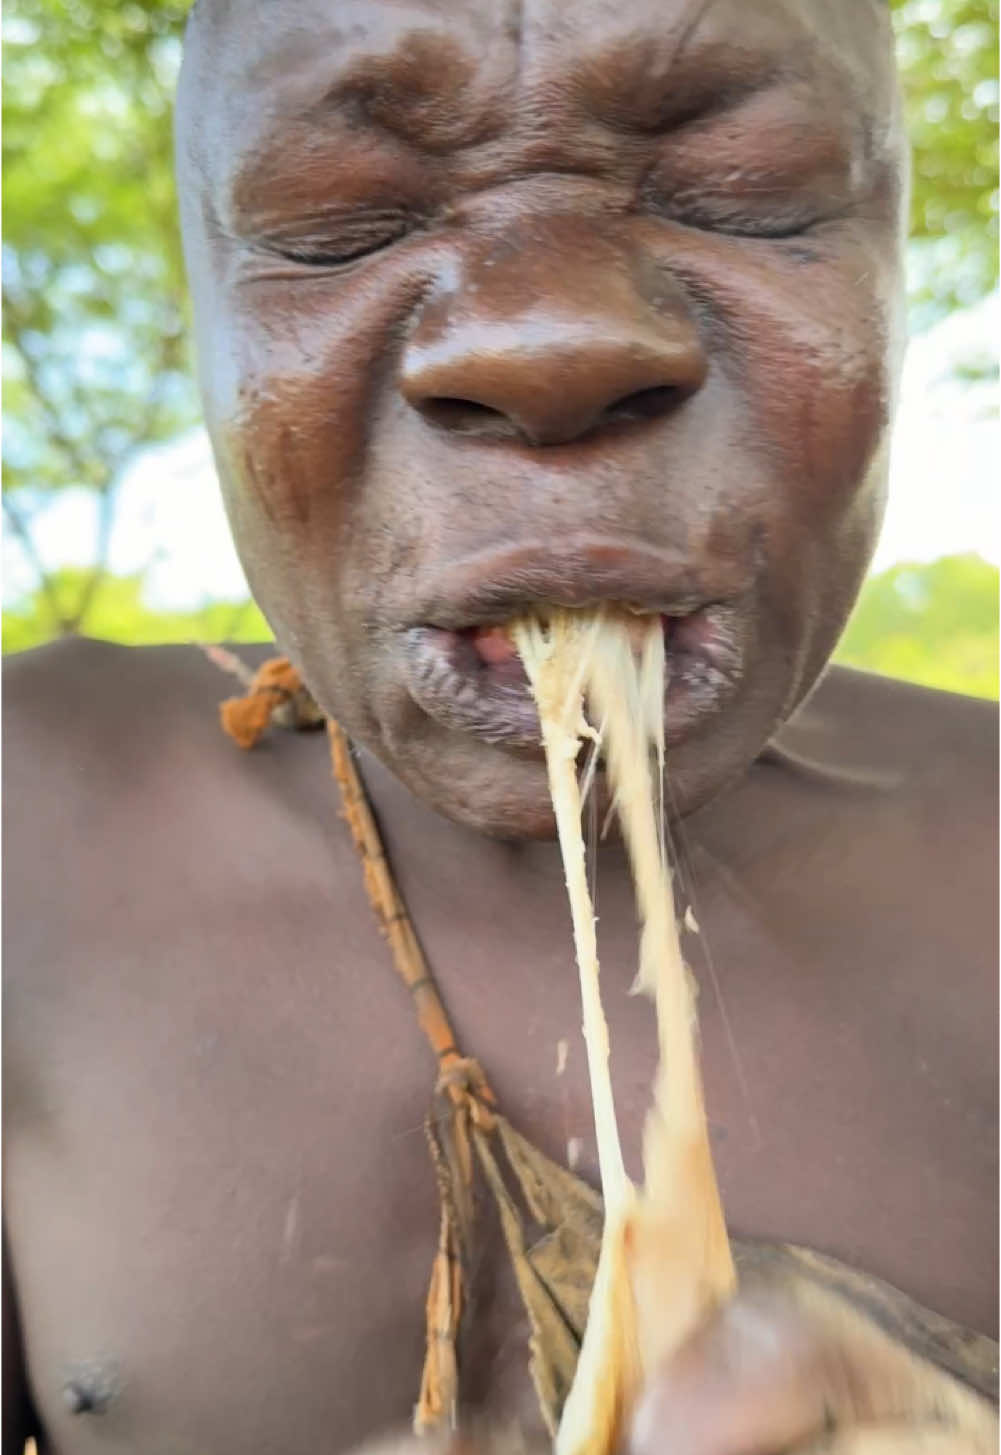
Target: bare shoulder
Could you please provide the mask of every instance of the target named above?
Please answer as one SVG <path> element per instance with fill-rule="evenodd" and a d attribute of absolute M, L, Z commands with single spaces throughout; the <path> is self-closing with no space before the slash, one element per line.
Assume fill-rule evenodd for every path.
<path fill-rule="evenodd" d="M 834 667 L 761 759 L 738 794 L 742 821 L 760 823 L 766 851 L 761 860 L 769 892 L 809 890 L 814 910 L 821 904 L 884 948 L 910 958 L 926 953 L 939 964 L 965 965 L 978 980 L 993 975 L 997 885 L 998 719 L 996 704 L 927 689 L 860 672 Z"/>
<path fill-rule="evenodd" d="M 987 995 L 996 962 L 998 722 L 996 705 L 841 668 L 833 668 L 739 784 L 702 814 L 698 828 L 712 852 L 735 869 L 789 935 L 797 925 L 812 954 L 821 939 L 835 947 L 913 968 L 923 956 L 930 976 L 947 963 Z"/>
<path fill-rule="evenodd" d="M 915 815 L 917 821 L 933 816 L 941 833 L 960 833 L 967 844 L 983 835 L 993 840 L 997 806 L 998 758 L 998 704 L 843 668 L 832 668 L 776 741 L 775 756 L 789 766 L 815 772 L 819 786 L 826 776 L 848 808 L 852 801 L 870 811 Z"/>
<path fill-rule="evenodd" d="M 994 702 L 926 688 L 898 680 L 841 667 L 832 667 L 792 724 L 794 731 L 820 731 L 836 736 L 842 752 L 875 769 L 891 768 L 919 774 L 932 782 L 969 783 L 971 787 L 987 785 L 997 777 L 998 707 Z"/>
<path fill-rule="evenodd" d="M 61 868 L 69 869 L 68 857 L 86 851 L 89 859 L 119 844 L 142 823 L 153 831 L 173 804 L 180 806 L 189 791 L 198 792 L 234 756 L 219 731 L 216 704 L 232 687 L 197 648 L 182 646 L 131 648 L 96 640 L 72 638 L 4 660 L 4 788 L 9 873 L 17 884 L 21 867 L 33 876 L 42 864 L 49 866 L 36 888 L 50 894 Z"/>
<path fill-rule="evenodd" d="M 66 944 L 106 945 L 158 934 L 182 916 L 190 923 L 229 912 L 236 922 L 247 899 L 265 892 L 273 901 L 294 887 L 293 902 L 298 902 L 311 865 L 323 861 L 325 892 L 335 894 L 341 866 L 356 896 L 357 867 L 338 813 L 322 735 L 275 732 L 249 754 L 236 747 L 219 729 L 218 703 L 240 689 L 192 645 L 134 648 L 73 639 L 7 660 L 4 685 L 5 875 L 8 990 L 25 975 L 35 982 L 67 964 Z M 251 666 L 269 654 L 266 647 L 240 649 Z"/>
<path fill-rule="evenodd" d="M 95 639 L 71 637 L 3 659 L 5 722 L 5 747 L 16 756 L 18 770 L 40 760 L 43 752 L 52 753 L 46 768 L 84 761 L 91 767 L 102 757 L 142 756 L 174 736 L 178 723 L 186 720 L 193 730 L 203 722 L 207 740 L 217 723 L 213 703 L 232 692 L 233 684 L 196 647 L 185 645 L 130 647 Z M 251 666 L 268 653 L 266 647 L 241 648 Z"/>

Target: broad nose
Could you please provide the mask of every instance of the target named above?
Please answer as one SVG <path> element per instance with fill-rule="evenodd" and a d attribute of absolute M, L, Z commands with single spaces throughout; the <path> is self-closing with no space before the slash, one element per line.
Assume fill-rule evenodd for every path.
<path fill-rule="evenodd" d="M 430 296 L 407 343 L 401 363 L 400 388 L 407 402 L 444 430 L 491 439 L 518 439 L 536 446 L 567 443 L 602 430 L 666 414 L 700 387 L 707 372 L 707 359 L 693 319 L 678 288 L 659 272 L 655 278 L 618 250 L 595 246 L 588 249 L 564 234 L 544 249 L 536 232 L 529 247 L 484 254 L 467 264 L 448 286 Z"/>

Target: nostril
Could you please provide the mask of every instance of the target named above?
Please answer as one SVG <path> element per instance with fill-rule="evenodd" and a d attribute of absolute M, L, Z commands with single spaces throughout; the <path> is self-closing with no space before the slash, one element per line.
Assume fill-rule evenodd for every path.
<path fill-rule="evenodd" d="M 517 433 L 517 429 L 503 412 L 473 400 L 454 397 L 435 397 L 422 402 L 421 411 L 429 420 L 442 428 L 454 433 L 495 437 L 507 437 Z"/>
<path fill-rule="evenodd" d="M 658 418 L 676 406 L 684 392 L 673 386 L 656 386 L 635 391 L 610 404 L 604 412 L 602 422 L 625 422 Z"/>

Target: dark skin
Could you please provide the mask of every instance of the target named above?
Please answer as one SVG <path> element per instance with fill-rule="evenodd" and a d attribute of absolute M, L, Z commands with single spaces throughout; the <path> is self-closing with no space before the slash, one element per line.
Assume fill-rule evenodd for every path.
<path fill-rule="evenodd" d="M 181 86 L 179 153 L 188 262 L 197 314 L 206 415 L 238 544 L 257 599 L 321 701 L 428 803 L 475 827 L 522 836 L 552 831 L 539 750 L 510 702 L 498 705 L 451 630 L 502 621 L 529 604 L 619 598 L 687 619 L 688 641 L 667 715 L 673 794 L 683 812 L 741 773 L 815 679 L 838 635 L 868 560 L 883 501 L 886 435 L 899 319 L 900 139 L 887 19 L 867 0 L 851 8 L 782 3 L 645 6 L 571 8 L 572 21 L 533 5 L 507 27 L 494 5 L 401 7 L 361 5 L 357 31 L 329 4 L 270 9 L 249 25 L 209 11 Z"/>
<path fill-rule="evenodd" d="M 345 1449 L 408 1420 L 423 1350 L 423 1299 L 436 1228 L 435 1192 L 421 1129 L 435 1070 L 369 913 L 320 738 L 278 734 L 249 756 L 220 734 L 213 709 L 227 682 L 189 647 L 140 651 L 76 642 L 13 661 L 8 680 L 8 843 L 19 844 L 7 867 L 6 1216 L 37 1416 L 56 1450 L 85 1452 L 109 1439 L 140 1450 Z M 986 781 L 994 716 L 986 706 L 834 671 L 787 742 L 823 771 L 766 759 L 682 827 L 702 935 L 685 939 L 698 977 L 707 1096 L 725 1205 L 736 1234 L 805 1243 L 889 1280 L 932 1308 L 988 1332 L 994 1321 L 994 987 L 988 952 L 994 861 Z M 597 1175 L 561 870 L 553 844 L 495 842 L 434 815 L 365 752 L 361 762 L 405 894 L 464 1047 L 481 1057 L 508 1115 L 549 1154 L 565 1161 L 570 1138 L 581 1139 L 579 1172 Z M 636 961 L 630 889 L 615 846 L 601 850 L 599 900 L 606 999 L 627 1154 L 633 1169 L 654 1061 L 649 1007 L 626 993 Z M 534 1416 L 521 1321 L 489 1221 L 483 1230 L 478 1309 L 465 1359 L 471 1407 L 505 1418 Z M 104 1412 L 71 1413 L 65 1386 L 97 1361 L 97 1389 L 118 1388 Z M 704 957 L 710 947 L 746 1083 L 743 1090 Z M 570 1045 L 565 1073 L 556 1075 L 559 1040 Z"/>
<path fill-rule="evenodd" d="M 703 933 L 687 944 L 698 977 L 707 1093 L 724 1202 L 736 1232 L 821 1247 L 977 1329 L 991 1330 L 994 1280 L 993 714 L 985 707 L 835 670 L 785 729 L 831 651 L 865 568 L 880 516 L 899 321 L 900 142 L 886 18 L 874 3 L 527 7 L 303 4 L 208 6 L 192 27 L 179 103 L 180 181 L 207 416 L 238 547 L 280 644 L 353 737 L 399 880 L 465 1049 L 480 1057 L 510 1118 L 549 1153 L 596 1175 L 562 875 L 523 686 L 484 631 L 527 605 L 627 600 L 669 617 L 667 722 L 674 831 Z M 76 642 L 13 663 L 8 685 L 7 1064 L 7 1227 L 29 1384 L 12 1375 L 10 1451 L 30 1431 L 50 1450 L 234 1451 L 351 1448 L 407 1422 L 419 1371 L 436 1202 L 420 1125 L 434 1070 L 360 891 L 358 864 L 336 811 L 321 739 L 280 737 L 248 757 L 220 738 L 212 709 L 225 684 L 190 648 L 137 652 Z M 644 1455 L 806 1450 L 825 1427 L 832 1362 L 868 1381 L 836 1410 L 843 1427 L 903 1418 L 890 1365 L 862 1346 L 828 1350 L 822 1325 L 764 1289 L 761 1318 L 724 1317 L 652 1384 L 633 1446 Z M 625 995 L 636 959 L 631 888 L 619 847 L 600 851 L 600 933 L 623 1138 L 634 1169 L 655 1052 L 648 1006 Z M 538 1431 L 521 1319 L 488 1221 L 464 1366 L 469 1414 Z M 735 1339 L 753 1358 L 719 1390 L 719 1344 Z"/>

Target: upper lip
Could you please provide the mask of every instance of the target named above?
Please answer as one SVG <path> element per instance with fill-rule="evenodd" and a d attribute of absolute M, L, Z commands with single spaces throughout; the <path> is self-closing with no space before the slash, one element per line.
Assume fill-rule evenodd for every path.
<path fill-rule="evenodd" d="M 712 603 L 732 600 L 746 585 L 732 569 L 701 569 L 680 554 L 652 546 L 603 538 L 569 538 L 544 549 L 532 544 L 480 551 L 436 573 L 433 588 L 425 595 L 413 624 L 454 631 L 508 620 L 541 605 L 581 609 L 613 600 L 655 614 L 684 616 Z"/>

